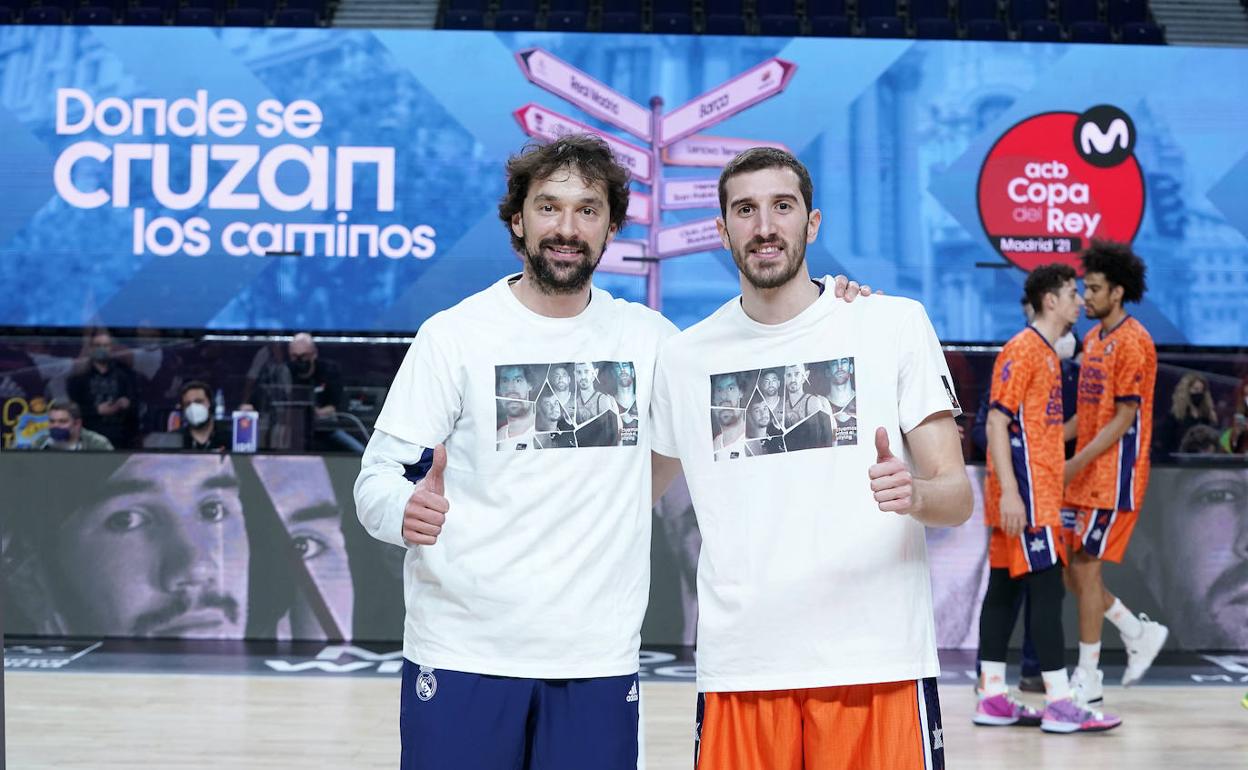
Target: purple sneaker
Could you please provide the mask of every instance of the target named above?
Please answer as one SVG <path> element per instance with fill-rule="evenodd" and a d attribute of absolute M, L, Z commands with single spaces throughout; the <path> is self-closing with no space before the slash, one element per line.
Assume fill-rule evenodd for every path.
<path fill-rule="evenodd" d="M 1007 694 L 1002 693 L 989 697 L 980 697 L 973 718 L 974 724 L 984 726 L 1026 726 L 1033 727 L 1040 724 L 1042 717 L 1040 712 L 1013 699 Z"/>
<path fill-rule="evenodd" d="M 1105 714 L 1078 706 L 1071 697 L 1047 704 L 1041 724 L 1042 731 L 1053 733 L 1096 732 L 1113 729 L 1121 724 L 1121 718 L 1111 714 Z"/>

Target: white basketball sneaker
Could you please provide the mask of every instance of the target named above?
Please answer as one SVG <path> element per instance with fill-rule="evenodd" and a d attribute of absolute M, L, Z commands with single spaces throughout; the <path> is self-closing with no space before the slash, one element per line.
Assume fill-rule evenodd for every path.
<path fill-rule="evenodd" d="M 1073 670 L 1069 680 L 1075 702 L 1086 707 L 1088 704 L 1099 703 L 1103 701 L 1103 684 L 1104 672 L 1098 669 L 1093 672 L 1077 665 Z"/>
<path fill-rule="evenodd" d="M 1137 637 L 1123 640 L 1127 648 L 1128 660 L 1122 678 L 1122 687 L 1128 687 L 1141 680 L 1152 664 L 1168 637 L 1168 628 L 1160 623 L 1150 620 L 1146 614 L 1140 613 L 1139 618 L 1143 629 Z"/>

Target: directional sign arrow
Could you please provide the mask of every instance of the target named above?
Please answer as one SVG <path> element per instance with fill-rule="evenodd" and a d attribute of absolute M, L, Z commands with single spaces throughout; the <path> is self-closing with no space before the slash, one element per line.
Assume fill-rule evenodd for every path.
<path fill-rule="evenodd" d="M 634 179 L 648 183 L 652 180 L 652 157 L 649 151 L 641 148 L 536 104 L 529 103 L 513 113 L 523 130 L 530 136 L 545 141 L 554 141 L 568 134 L 593 134 L 604 139 L 619 162 L 629 169 Z"/>
<path fill-rule="evenodd" d="M 660 145 L 665 146 L 679 139 L 707 128 L 763 100 L 782 92 L 796 71 L 797 64 L 773 57 L 723 84 L 697 97 L 662 117 L 660 128 Z"/>
<path fill-rule="evenodd" d="M 718 207 L 718 179 L 672 179 L 666 181 L 663 186 L 663 193 L 662 208 L 672 210 L 714 207 Z"/>
<path fill-rule="evenodd" d="M 792 153 L 787 146 L 778 142 L 759 140 L 695 135 L 681 139 L 665 147 L 662 152 L 664 163 L 680 166 L 723 167 L 742 151 L 755 147 L 772 147 Z"/>
<path fill-rule="evenodd" d="M 636 275 L 643 275 L 647 274 L 649 263 L 643 260 L 647 245 L 642 241 L 615 239 L 605 250 L 597 268 L 598 271 L 615 274 Z"/>
<path fill-rule="evenodd" d="M 626 217 L 629 223 L 640 224 L 650 224 L 652 220 L 652 200 L 649 195 L 634 190 L 630 190 Z"/>
<path fill-rule="evenodd" d="M 709 218 L 659 230 L 657 244 L 659 255 L 664 258 L 690 253 L 713 250 L 722 248 L 722 242 L 719 235 L 715 218 Z"/>
<path fill-rule="evenodd" d="M 536 85 L 564 98 L 579 108 L 648 142 L 652 135 L 650 110 L 633 101 L 541 48 L 531 48 L 517 52 L 516 58 L 526 78 Z"/>

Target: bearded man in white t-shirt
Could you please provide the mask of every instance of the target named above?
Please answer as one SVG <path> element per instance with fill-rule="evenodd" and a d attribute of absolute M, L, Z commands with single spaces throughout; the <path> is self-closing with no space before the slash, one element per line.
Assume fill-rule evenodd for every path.
<path fill-rule="evenodd" d="M 719 181 L 721 239 L 739 268 L 742 293 L 701 322 L 663 343 L 652 402 L 653 448 L 659 455 L 680 459 L 704 540 L 698 564 L 698 770 L 887 768 L 897 770 L 943 767 L 943 739 L 935 682 L 939 673 L 924 527 L 956 526 L 968 518 L 973 504 L 954 419 L 958 411 L 941 379 L 949 376 L 941 348 L 922 306 L 913 300 L 877 296 L 850 305 L 833 300 L 828 278 L 812 282 L 805 260 L 806 245 L 815 241 L 821 221 L 808 172 L 795 157 L 779 149 L 753 148 L 724 168 Z M 706 418 L 717 373 L 770 370 L 786 365 L 784 452 L 735 454 L 725 459 Z M 849 358 L 854 364 L 859 425 L 873 428 L 873 442 L 863 430 L 831 442 L 812 435 L 810 417 L 826 418 L 828 399 L 808 391 L 808 364 Z M 742 401 L 767 398 L 753 385 Z"/>
<path fill-rule="evenodd" d="M 424 322 L 395 378 L 365 454 L 356 488 L 357 513 L 372 536 L 406 548 L 404 651 L 401 722 L 403 770 L 528 767 L 538 770 L 635 770 L 638 762 L 639 642 L 649 588 L 651 477 L 649 402 L 658 345 L 676 329 L 645 306 L 612 298 L 589 282 L 603 252 L 625 220 L 629 179 L 601 140 L 573 135 L 512 157 L 499 215 L 525 268 Z M 615 408 L 612 398 L 593 389 L 595 375 L 593 361 L 628 362 L 634 372 L 640 428 L 630 445 L 591 446 L 552 430 L 545 414 L 540 447 L 559 451 L 516 451 L 534 448 L 535 396 L 581 398 L 583 420 Z M 570 379 L 586 379 L 580 393 L 569 393 Z M 596 479 L 594 484 L 568 484 L 568 478 Z"/>

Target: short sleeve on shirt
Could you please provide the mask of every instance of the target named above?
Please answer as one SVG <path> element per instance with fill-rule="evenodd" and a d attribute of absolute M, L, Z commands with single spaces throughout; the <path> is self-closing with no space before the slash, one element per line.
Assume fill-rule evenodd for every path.
<path fill-rule="evenodd" d="M 661 349 L 657 361 L 651 403 L 652 450 L 668 457 L 679 457 L 673 423 L 672 392 L 668 385 L 667 368 L 665 364 L 667 346 Z"/>
<path fill-rule="evenodd" d="M 421 328 L 409 349 L 392 384 L 375 427 L 402 440 L 425 447 L 432 447 L 444 442 L 449 435 L 462 410 L 463 393 L 458 381 L 459 366 L 455 362 L 450 340 L 446 338 L 447 332 L 427 321 Z"/>
<path fill-rule="evenodd" d="M 1147 356 L 1141 348 L 1141 341 L 1137 338 L 1129 338 L 1129 340 L 1117 354 L 1114 365 L 1113 386 L 1115 401 L 1142 403 L 1144 396 L 1143 389 L 1148 380 L 1147 372 L 1148 364 Z"/>
<path fill-rule="evenodd" d="M 1011 342 L 1005 346 L 995 362 L 990 393 L 990 405 L 1013 418 L 1017 417 L 1027 392 L 1027 386 L 1031 375 L 1029 358 L 1021 346 Z"/>
<path fill-rule="evenodd" d="M 899 328 L 898 351 L 898 402 L 899 426 L 903 433 L 908 433 L 933 414 L 950 410 L 954 416 L 961 415 L 961 408 L 956 397 L 954 384 L 936 334 L 922 306 L 916 303 Z"/>

